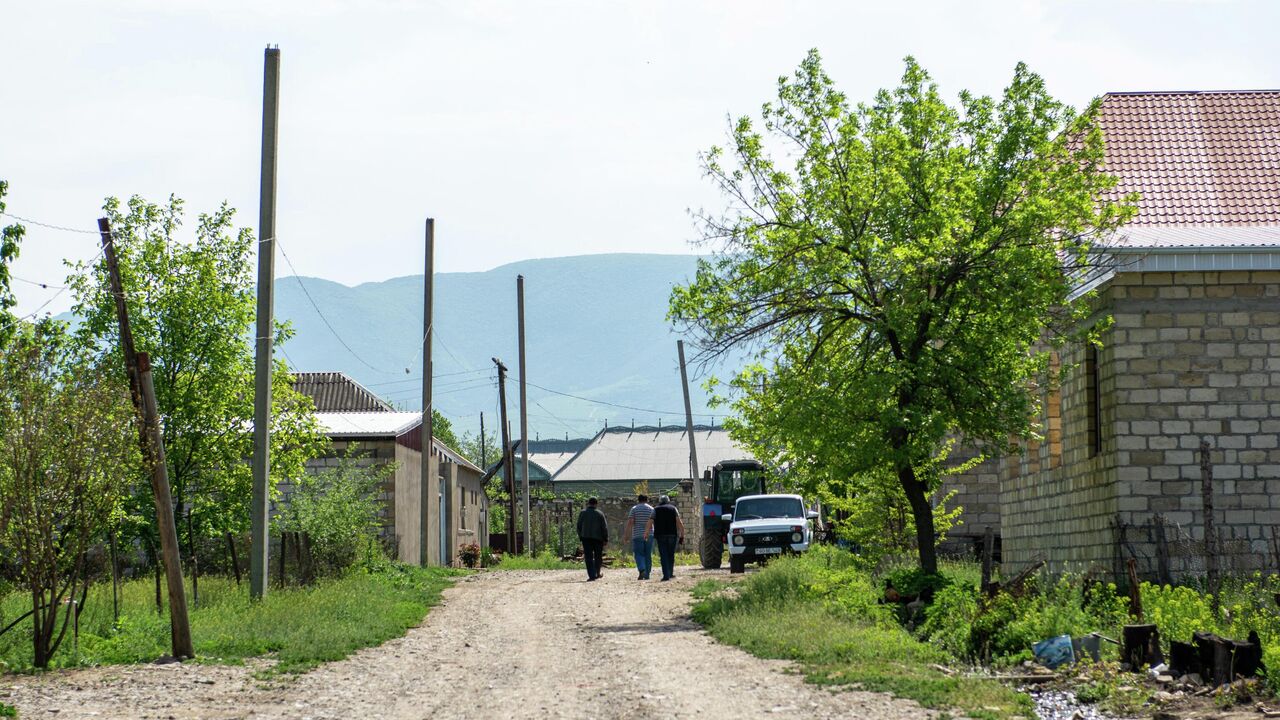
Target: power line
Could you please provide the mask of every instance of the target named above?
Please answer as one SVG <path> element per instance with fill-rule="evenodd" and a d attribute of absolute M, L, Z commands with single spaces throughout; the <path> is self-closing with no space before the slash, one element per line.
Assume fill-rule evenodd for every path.
<path fill-rule="evenodd" d="M 407 379 L 366 384 L 366 387 L 379 387 L 391 385 L 398 385 L 410 383 L 416 383 L 420 384 L 422 378 L 420 376 Z M 490 368 L 481 368 L 477 369 L 440 374 L 433 374 L 433 379 L 445 378 L 460 375 L 473 374 L 491 372 Z"/>
<path fill-rule="evenodd" d="M 292 271 L 294 278 L 317 314 L 336 339 L 354 358 L 373 371 L 385 374 L 394 374 L 393 372 L 375 367 L 358 354 L 341 336 L 323 313 L 305 285 L 278 238 L 275 238 L 276 243 L 280 248 L 281 254 Z"/>
<path fill-rule="evenodd" d="M 33 311 L 23 316 L 15 318 L 14 320 L 0 327 L 0 330 L 6 330 L 20 323 L 33 318 L 69 289 L 67 286 L 62 286 L 59 290 Z M 108 245 L 113 244 L 115 240 L 113 235 L 107 240 L 93 257 L 85 263 L 87 273 L 87 267 L 93 265 L 104 253 Z"/>
<path fill-rule="evenodd" d="M 526 381 L 528 385 L 550 393 L 579 400 L 596 404 L 658 415 L 669 415 L 673 417 L 684 415 L 683 411 L 668 411 L 643 408 L 593 399 L 573 394 L 544 387 L 531 382 Z M 709 413 L 691 413 L 694 415 L 705 417 L 713 417 L 716 415 Z"/>
<path fill-rule="evenodd" d="M 31 280 L 11 274 L 9 276 L 10 280 L 15 280 L 32 285 L 37 286 L 43 289 L 55 289 L 64 290 L 69 288 L 65 286 Z"/>

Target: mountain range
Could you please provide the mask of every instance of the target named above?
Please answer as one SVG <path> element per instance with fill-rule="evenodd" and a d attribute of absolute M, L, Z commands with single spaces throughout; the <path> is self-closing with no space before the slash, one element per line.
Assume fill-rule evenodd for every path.
<path fill-rule="evenodd" d="M 671 289 L 693 277 L 698 257 L 686 255 L 606 254 L 529 260 L 508 264 L 483 272 L 435 274 L 433 343 L 435 407 L 451 420 L 457 433 L 478 433 L 482 411 L 488 432 L 498 432 L 497 356 L 508 368 L 506 392 L 509 422 L 519 432 L 516 276 L 524 276 L 529 420 L 531 437 L 591 437 L 605 425 L 683 425 L 684 415 L 675 334 L 665 316 Z M 276 279 L 276 318 L 290 321 L 296 333 L 281 349 L 292 368 L 302 371 L 343 371 L 397 407 L 413 411 L 421 408 L 423 274 L 349 286 L 319 278 L 288 276 Z M 725 377 L 737 368 L 723 363 L 709 368 L 689 367 L 694 422 L 716 422 L 700 383 L 709 372 Z"/>

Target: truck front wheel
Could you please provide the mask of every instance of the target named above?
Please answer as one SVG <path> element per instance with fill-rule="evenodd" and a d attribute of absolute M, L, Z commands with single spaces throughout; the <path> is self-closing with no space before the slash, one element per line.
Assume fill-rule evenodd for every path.
<path fill-rule="evenodd" d="M 730 555 L 730 570 L 731 574 L 740 574 L 745 572 L 745 559 L 740 555 Z"/>

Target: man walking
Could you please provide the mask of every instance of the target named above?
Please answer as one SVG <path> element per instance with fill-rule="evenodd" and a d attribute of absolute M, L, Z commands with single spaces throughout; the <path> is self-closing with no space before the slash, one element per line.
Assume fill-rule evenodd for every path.
<path fill-rule="evenodd" d="M 648 504 L 648 496 L 642 494 L 637 496 L 637 504 L 630 508 L 624 530 L 624 537 L 630 538 L 639 580 L 648 580 L 652 566 L 652 553 L 653 541 L 646 536 L 646 529 L 654 511 L 653 507 Z"/>
<path fill-rule="evenodd" d="M 684 542 L 685 529 L 678 510 L 667 495 L 659 497 L 659 504 L 654 510 L 646 529 L 646 536 L 653 538 L 656 542 L 662 570 L 662 581 L 670 580 L 674 575 L 674 558 L 677 545 Z"/>
<path fill-rule="evenodd" d="M 608 540 L 608 529 L 607 520 L 603 512 L 599 510 L 597 498 L 593 497 L 588 500 L 587 507 L 582 510 L 577 519 L 577 532 L 583 547 L 585 563 L 589 581 L 599 579 L 602 573 L 603 549 Z"/>

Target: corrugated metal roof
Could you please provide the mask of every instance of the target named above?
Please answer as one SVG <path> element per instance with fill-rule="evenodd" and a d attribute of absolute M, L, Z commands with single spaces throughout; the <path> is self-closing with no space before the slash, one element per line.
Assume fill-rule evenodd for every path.
<path fill-rule="evenodd" d="M 392 437 L 402 434 L 421 422 L 422 414 L 417 412 L 384 411 L 386 412 L 316 412 L 316 418 L 324 432 L 331 437 L 362 436 L 388 436 Z"/>
<path fill-rule="evenodd" d="M 1119 230 L 1109 247 L 1115 250 L 1151 250 L 1168 249 L 1175 250 L 1198 249 L 1231 250 L 1280 249 L 1280 224 L 1244 226 L 1234 225 L 1140 225 L 1128 226 Z"/>
<path fill-rule="evenodd" d="M 394 408 L 343 372 L 299 372 L 294 374 L 294 389 L 312 398 L 317 412 L 324 413 L 355 412 L 393 412 Z"/>
<path fill-rule="evenodd" d="M 1257 91 L 1112 93 L 1104 95 L 1098 119 L 1105 138 L 1105 168 L 1120 180 L 1112 195 L 1117 198 L 1134 191 L 1140 193 L 1139 212 L 1131 225 L 1208 224 L 1247 225 L 1280 223 L 1280 90 Z"/>
<path fill-rule="evenodd" d="M 323 432 L 331 438 L 338 439 L 371 438 L 395 438 L 406 434 L 421 426 L 422 412 L 410 412 L 390 411 L 388 412 L 338 412 L 316 413 L 315 417 Z M 455 450 L 443 443 L 437 438 L 433 438 L 433 444 L 437 453 L 446 457 L 453 463 L 466 466 L 479 473 L 483 471 Z"/>
<path fill-rule="evenodd" d="M 553 477 L 552 481 L 632 481 L 679 480 L 689 477 L 689 447 L 685 429 L 680 426 L 667 427 L 609 428 L 596 435 L 589 445 L 562 467 Z M 749 457 L 748 453 L 733 442 L 725 429 L 695 426 L 694 432 L 698 458 L 703 469 L 722 461 Z"/>

